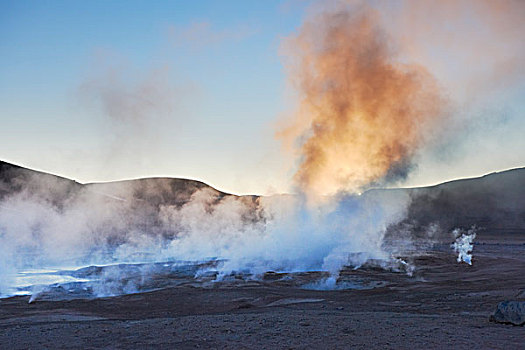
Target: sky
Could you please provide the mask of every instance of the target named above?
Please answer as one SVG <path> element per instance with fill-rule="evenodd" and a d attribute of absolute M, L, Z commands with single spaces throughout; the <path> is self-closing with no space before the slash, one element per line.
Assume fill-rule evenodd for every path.
<path fill-rule="evenodd" d="M 0 159 L 85 182 L 94 182 L 154 176 L 165 176 L 198 179 L 226 192 L 265 194 L 293 191 L 293 178 L 298 162 L 296 155 L 286 151 L 276 133 L 294 106 L 297 97 L 284 64 L 286 53 L 282 46 L 324 2 L 300 1 L 12 1 L 0 0 Z M 397 13 L 395 17 L 384 16 L 387 28 L 396 33 L 407 56 L 400 59 L 423 61 L 450 97 L 452 120 L 438 138 L 417 152 L 417 166 L 398 186 L 428 185 L 457 178 L 483 175 L 493 171 L 525 166 L 525 86 L 522 68 L 510 72 L 513 79 L 495 79 L 497 56 L 517 63 L 517 67 L 523 67 L 523 41 L 497 40 L 513 36 L 512 26 L 505 31 L 484 33 L 476 24 L 476 18 L 463 19 L 448 27 L 438 22 L 439 28 L 446 28 L 446 45 L 440 36 L 415 35 L 407 40 L 408 27 L 395 22 L 407 13 L 401 2 L 371 2 L 382 14 Z M 413 23 L 426 22 L 418 11 Z M 449 38 L 451 32 L 460 34 L 457 41 Z M 489 39 L 494 45 L 481 48 Z M 516 43 L 522 47 L 508 48 Z"/>

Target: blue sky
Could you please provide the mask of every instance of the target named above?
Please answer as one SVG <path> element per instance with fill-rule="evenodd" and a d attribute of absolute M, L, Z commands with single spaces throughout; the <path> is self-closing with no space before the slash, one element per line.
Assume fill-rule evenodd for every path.
<path fill-rule="evenodd" d="M 1 158 L 85 181 L 95 181 L 141 176 L 166 175 L 199 178 L 220 187 L 243 192 L 250 191 L 251 181 L 243 185 L 238 183 L 248 168 L 264 167 L 280 171 L 279 145 L 273 141 L 273 121 L 283 109 L 284 78 L 278 52 L 280 39 L 300 24 L 301 14 L 297 7 L 292 11 L 278 1 L 251 2 L 241 1 L 160 1 L 156 2 L 144 1 L 3 1 L 0 19 L 0 100 L 3 135 Z M 124 67 L 124 75 L 141 76 L 152 70 L 167 68 L 171 84 L 182 90 L 184 114 L 157 145 L 161 154 L 154 158 L 159 165 L 140 167 L 130 158 L 124 157 L 108 163 L 103 154 L 109 138 L 101 113 L 85 106 L 77 97 L 79 87 L 92 76 L 99 66 Z"/>
<path fill-rule="evenodd" d="M 284 153 L 274 136 L 276 124 L 292 105 L 279 50 L 281 40 L 295 31 L 303 21 L 306 2 L 293 1 L 0 1 L 0 120 L 1 124 L 0 159 L 73 178 L 81 182 L 102 181 L 149 176 L 174 176 L 200 179 L 221 189 L 237 193 L 265 193 L 289 191 L 294 159 Z M 498 138 L 491 138 L 483 123 L 471 129 L 488 140 L 482 146 L 495 153 L 483 159 L 475 149 L 479 139 L 458 144 L 462 157 L 443 159 L 430 149 L 420 168 L 406 184 L 413 185 L 433 183 L 458 177 L 480 175 L 489 171 L 525 165 L 522 148 L 524 85 L 522 81 L 498 95 L 498 108 L 481 104 L 467 113 L 470 117 L 484 115 L 487 120 L 496 120 L 506 113 L 510 116 L 506 127 L 499 130 Z M 128 126 L 100 102 L 101 90 L 117 93 L 121 104 L 133 103 L 133 96 L 153 83 L 170 92 L 159 97 L 155 88 L 152 96 L 161 107 L 152 110 L 159 116 L 148 116 L 149 106 L 138 117 L 147 119 Z M 465 167 L 465 157 L 471 157 L 471 166 Z M 453 67 L 448 63 L 440 62 L 440 67 Z"/>

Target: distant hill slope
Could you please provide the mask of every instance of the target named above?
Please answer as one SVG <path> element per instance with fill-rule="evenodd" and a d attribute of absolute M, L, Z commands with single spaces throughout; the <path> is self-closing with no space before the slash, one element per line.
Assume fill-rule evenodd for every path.
<path fill-rule="evenodd" d="M 525 167 L 496 173 L 477 178 L 457 180 L 430 187 L 386 190 L 369 190 L 367 195 L 379 195 L 383 193 L 409 195 L 411 199 L 406 218 L 400 225 L 412 225 L 416 231 L 432 223 L 439 223 L 443 229 L 448 230 L 458 226 L 467 227 L 474 225 L 482 226 L 490 230 L 525 230 Z M 32 196 L 36 196 L 60 208 L 67 205 L 68 201 L 87 192 L 99 196 L 107 201 L 120 201 L 133 202 L 133 210 L 153 214 L 162 205 L 183 206 L 193 194 L 200 190 L 207 190 L 217 201 L 233 195 L 219 191 L 199 181 L 173 178 L 151 178 L 101 183 L 81 184 L 69 179 L 32 170 L 0 161 L 0 200 L 16 193 L 26 192 Z M 258 196 L 234 196 L 250 207 L 256 208 Z M 154 219 L 142 220 L 138 223 L 142 226 L 155 225 Z"/>
<path fill-rule="evenodd" d="M 456 226 L 467 227 L 475 224 L 488 230 L 502 230 L 506 231 L 525 230 L 525 168 L 519 168 L 490 174 L 477 178 L 457 180 L 430 187 L 417 188 L 408 190 L 412 200 L 409 206 L 407 221 L 417 222 L 418 225 L 427 225 L 432 222 L 438 222 L 442 228 L 449 230 Z"/>
<path fill-rule="evenodd" d="M 81 190 L 87 190 L 108 198 L 119 199 L 134 199 L 146 201 L 154 205 L 165 204 L 182 204 L 188 201 L 192 194 L 198 190 L 207 188 L 219 197 L 229 194 L 217 190 L 202 182 L 194 180 L 173 178 L 149 178 L 101 183 L 95 183 L 81 184 L 73 180 L 29 169 L 2 161 L 0 161 L 0 200 L 7 195 L 25 191 L 38 196 L 45 197 L 53 203 L 57 204 L 67 198 L 75 195 Z"/>
<path fill-rule="evenodd" d="M 42 172 L 29 169 L 2 161 L 0 161 L 0 200 L 10 195 L 17 193 L 25 192 L 32 195 L 36 195 L 45 199 L 58 206 L 62 204 L 72 195 L 81 189 L 82 185 L 72 180 L 58 176 L 53 175 Z"/>
<path fill-rule="evenodd" d="M 37 171 L 0 161 L 0 208 L 17 214 L 17 221 L 28 215 L 28 223 L 38 229 L 40 222 L 35 223 L 35 207 L 38 214 L 45 212 L 41 207 L 46 207 L 61 220 L 69 221 L 76 220 L 78 224 L 90 226 L 85 230 L 96 232 L 109 231 L 109 235 L 116 243 L 127 233 L 135 231 L 146 232 L 154 236 L 158 235 L 171 237 L 176 232 L 165 223 L 166 217 L 163 213 L 163 209 L 170 208 L 180 208 L 199 192 L 201 201 L 211 207 L 227 198 L 233 198 L 246 208 L 247 212 L 257 213 L 257 196 L 237 196 L 219 191 L 201 181 L 173 178 L 149 178 L 100 183 L 81 184 L 69 179 Z M 257 215 L 248 215 L 249 220 L 257 220 Z"/>

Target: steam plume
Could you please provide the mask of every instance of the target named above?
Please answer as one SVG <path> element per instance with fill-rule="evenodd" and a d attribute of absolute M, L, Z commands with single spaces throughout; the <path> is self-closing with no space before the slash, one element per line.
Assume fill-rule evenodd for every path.
<path fill-rule="evenodd" d="M 299 92 L 299 104 L 293 123 L 279 133 L 285 141 L 296 141 L 301 160 L 294 178 L 301 190 L 310 195 L 334 194 L 339 191 L 358 191 L 373 183 L 391 181 L 404 177 L 410 168 L 413 156 L 424 141 L 426 132 L 440 117 L 444 100 L 434 79 L 422 66 L 396 61 L 396 51 L 379 24 L 379 15 L 370 8 L 363 6 L 358 8 L 341 5 L 334 10 L 323 12 L 304 23 L 297 34 L 287 40 L 285 50 L 288 58 L 287 65 L 290 79 Z"/>
<path fill-rule="evenodd" d="M 457 262 L 461 262 L 462 261 L 472 266 L 472 259 L 473 241 L 476 237 L 475 227 L 473 227 L 466 233 L 459 229 L 454 229 L 453 234 L 456 238 L 455 242 L 451 246 L 458 255 Z"/>

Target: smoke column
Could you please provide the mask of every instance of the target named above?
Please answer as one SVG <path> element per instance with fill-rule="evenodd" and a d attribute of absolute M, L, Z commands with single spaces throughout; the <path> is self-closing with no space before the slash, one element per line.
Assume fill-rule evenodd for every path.
<path fill-rule="evenodd" d="M 299 103 L 292 124 L 280 131 L 279 136 L 286 142 L 294 142 L 300 156 L 300 164 L 294 178 L 300 189 L 310 196 L 330 195 L 342 191 L 359 192 L 371 184 L 390 182 L 404 177 L 411 167 L 414 154 L 425 140 L 425 133 L 441 118 L 444 101 L 435 80 L 422 66 L 396 61 L 396 51 L 387 35 L 379 24 L 379 15 L 369 7 L 338 5 L 335 10 L 324 11 L 305 22 L 296 34 L 288 39 L 284 47 L 289 77 L 299 96 Z"/>

